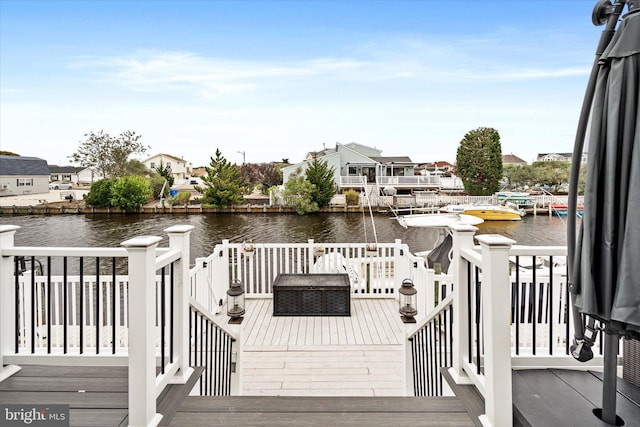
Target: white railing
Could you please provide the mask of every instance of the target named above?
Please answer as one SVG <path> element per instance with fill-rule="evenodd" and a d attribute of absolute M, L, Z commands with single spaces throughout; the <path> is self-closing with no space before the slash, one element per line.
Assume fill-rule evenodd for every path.
<path fill-rule="evenodd" d="M 565 266 L 555 266 L 553 260 L 566 256 L 566 248 L 514 246 L 515 241 L 498 235 L 476 235 L 479 246 L 473 246 L 476 227 L 458 225 L 452 227 L 453 237 L 454 306 L 452 364 L 450 372 L 456 383 L 473 383 L 485 399 L 485 414 L 481 417 L 484 426 L 512 426 L 512 400 L 511 369 L 528 367 L 572 367 L 576 369 L 588 369 L 601 365 L 602 359 L 597 357 L 587 364 L 578 362 L 568 354 L 573 321 L 568 299 Z M 533 260 L 531 272 L 524 267 L 526 258 Z M 537 265 L 537 261 L 546 259 L 550 266 Z"/>
<path fill-rule="evenodd" d="M 382 187 L 387 186 L 407 186 L 419 188 L 421 187 L 436 188 L 440 188 L 440 177 L 436 176 L 416 175 L 414 176 L 378 176 L 376 179 L 378 185 Z"/>
<path fill-rule="evenodd" d="M 349 275 L 352 294 L 362 296 L 393 296 L 404 279 L 410 276 L 408 265 L 410 261 L 408 247 L 400 242 L 371 244 L 363 243 L 316 243 L 312 240 L 299 244 L 281 244 L 259 243 L 244 244 L 234 243 L 224 240 L 221 245 L 216 245 L 211 256 L 196 260 L 196 265 L 190 272 L 192 292 L 200 303 L 215 311 L 221 299 L 226 298 L 226 291 L 232 280 L 240 280 L 248 297 L 263 297 L 272 295 L 272 285 L 279 273 L 280 274 L 344 273 Z"/>
<path fill-rule="evenodd" d="M 192 373 L 189 363 L 192 345 L 190 334 L 189 237 L 193 226 L 174 226 L 165 230 L 169 236 L 169 248 L 158 248 L 161 237 L 149 236 L 130 239 L 122 243 L 123 248 L 58 248 L 14 247 L 14 234 L 20 227 L 4 225 L 0 230 L 0 381 L 18 371 L 17 364 L 36 364 L 129 366 L 129 426 L 156 426 L 162 416 L 156 412 L 156 399 L 169 383 L 185 383 Z M 227 379 L 237 392 L 239 381 L 229 373 Z M 227 351 L 230 356 L 234 349 L 227 345 Z M 198 306 L 198 312 L 206 314 L 206 310 Z M 224 362 L 231 366 L 229 355 Z"/>

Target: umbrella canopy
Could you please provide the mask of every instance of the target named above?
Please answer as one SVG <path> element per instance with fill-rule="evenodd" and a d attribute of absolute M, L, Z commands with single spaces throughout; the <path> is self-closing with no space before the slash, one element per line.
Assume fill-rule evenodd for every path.
<path fill-rule="evenodd" d="M 626 15 L 607 48 L 601 55 L 594 100 L 592 105 L 588 138 L 587 177 L 583 218 L 576 245 L 573 272 L 575 303 L 580 311 L 607 323 L 607 330 L 612 333 L 640 338 L 640 90 L 640 13 L 634 11 Z"/>

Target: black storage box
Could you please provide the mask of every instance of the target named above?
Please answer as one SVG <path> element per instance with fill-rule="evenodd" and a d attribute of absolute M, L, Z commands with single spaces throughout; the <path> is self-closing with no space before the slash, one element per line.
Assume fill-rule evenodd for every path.
<path fill-rule="evenodd" d="M 279 274 L 274 281 L 273 288 L 274 316 L 350 316 L 350 282 L 347 274 Z"/>

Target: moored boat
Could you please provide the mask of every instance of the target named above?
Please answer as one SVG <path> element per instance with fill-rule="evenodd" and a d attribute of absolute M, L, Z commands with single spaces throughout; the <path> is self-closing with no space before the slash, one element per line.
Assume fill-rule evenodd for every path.
<path fill-rule="evenodd" d="M 486 221 L 509 220 L 509 221 L 520 220 L 525 213 L 525 211 L 510 204 L 503 205 L 481 204 L 473 205 L 448 205 L 441 208 L 441 212 L 446 213 L 455 213 L 475 216 Z"/>

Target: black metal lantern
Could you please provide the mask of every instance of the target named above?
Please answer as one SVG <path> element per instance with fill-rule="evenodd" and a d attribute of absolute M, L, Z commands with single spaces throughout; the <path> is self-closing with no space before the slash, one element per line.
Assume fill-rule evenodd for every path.
<path fill-rule="evenodd" d="M 416 323 L 415 317 L 417 314 L 417 292 L 411 279 L 408 278 L 403 280 L 402 285 L 399 290 L 399 310 L 403 323 Z"/>
<path fill-rule="evenodd" d="M 242 283 L 236 279 L 232 283 L 227 292 L 227 314 L 230 318 L 228 323 L 232 324 L 238 324 L 242 323 L 245 312 L 245 294 Z"/>

